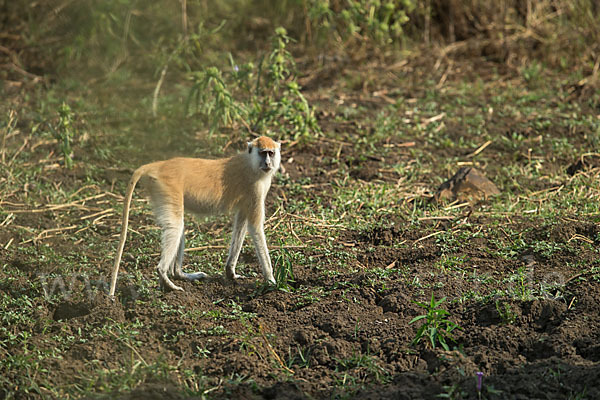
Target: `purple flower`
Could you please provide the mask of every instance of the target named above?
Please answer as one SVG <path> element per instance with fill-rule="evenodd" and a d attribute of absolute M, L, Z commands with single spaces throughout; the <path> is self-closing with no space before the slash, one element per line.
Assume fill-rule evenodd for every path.
<path fill-rule="evenodd" d="M 483 372 L 476 372 L 477 378 L 477 390 L 480 394 L 481 391 L 482 385 Z"/>
<path fill-rule="evenodd" d="M 239 69 L 238 65 L 234 65 L 234 66 L 233 68 L 236 73 L 237 71 L 238 73 Z"/>

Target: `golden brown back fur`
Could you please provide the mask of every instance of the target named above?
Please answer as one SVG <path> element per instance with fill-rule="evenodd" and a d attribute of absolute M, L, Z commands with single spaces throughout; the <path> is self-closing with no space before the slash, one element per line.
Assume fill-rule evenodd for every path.
<path fill-rule="evenodd" d="M 261 180 L 249 166 L 249 155 L 244 153 L 229 158 L 212 160 L 205 159 L 179 158 L 148 164 L 145 175 L 149 178 L 145 183 L 155 187 L 151 192 L 159 191 L 161 199 L 175 209 L 182 209 L 182 204 L 187 209 L 195 213 L 202 214 L 219 212 L 224 213 L 239 210 L 245 216 L 256 214 L 256 205 L 261 202 L 260 194 L 264 192 L 265 179 Z M 239 191 L 240 186 L 248 188 L 244 191 Z"/>

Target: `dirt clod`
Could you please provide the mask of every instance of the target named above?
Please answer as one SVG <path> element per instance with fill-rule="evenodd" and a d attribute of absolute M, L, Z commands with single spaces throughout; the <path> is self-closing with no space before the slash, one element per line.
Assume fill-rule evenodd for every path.
<path fill-rule="evenodd" d="M 586 171 L 593 168 L 600 168 L 600 155 L 596 154 L 586 154 L 588 155 L 583 155 L 576 161 L 569 166 L 566 171 L 568 175 L 572 176 L 581 171 Z"/>
<path fill-rule="evenodd" d="M 477 202 L 482 199 L 486 199 L 492 196 L 499 194 L 500 192 L 496 185 L 475 168 L 469 167 L 462 167 L 447 181 L 440 186 L 433 198 L 434 202 L 445 200 L 455 201 L 453 200 Z"/>

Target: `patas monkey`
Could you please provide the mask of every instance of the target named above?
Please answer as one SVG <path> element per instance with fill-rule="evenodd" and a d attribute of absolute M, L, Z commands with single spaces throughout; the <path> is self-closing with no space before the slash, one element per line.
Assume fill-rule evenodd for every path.
<path fill-rule="evenodd" d="M 210 214 L 233 211 L 234 215 L 232 238 L 225 267 L 227 279 L 239 278 L 235 271 L 244 238 L 248 229 L 252 238 L 264 278 L 268 283 L 275 284 L 271 262 L 264 233 L 265 199 L 271 184 L 271 179 L 280 166 L 280 144 L 263 135 L 248 143 L 248 151 L 229 158 L 212 160 L 188 158 L 177 158 L 143 165 L 135 171 L 128 185 L 124 203 L 122 222 L 122 229 L 113 271 L 109 295 L 114 296 L 119 266 L 123 251 L 127 233 L 129 211 L 134 189 L 138 181 L 143 178 L 150 194 L 150 199 L 157 223 L 162 229 L 162 247 L 161 256 L 157 269 L 162 286 L 174 290 L 184 291 L 172 282 L 169 276 L 179 279 L 192 280 L 202 279 L 208 275 L 202 272 L 188 274 L 182 271 L 182 263 L 184 251 L 184 209 L 198 214 Z"/>

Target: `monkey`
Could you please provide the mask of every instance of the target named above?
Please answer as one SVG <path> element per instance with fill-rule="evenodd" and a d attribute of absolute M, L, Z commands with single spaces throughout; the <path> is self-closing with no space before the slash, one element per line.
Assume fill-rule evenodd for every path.
<path fill-rule="evenodd" d="M 281 165 L 280 143 L 262 135 L 247 144 L 247 151 L 228 158 L 215 159 L 189 158 L 177 158 L 145 164 L 135 170 L 128 184 L 124 201 L 120 239 L 113 269 L 109 296 L 114 297 L 118 272 L 127 234 L 130 205 L 136 185 L 140 180 L 148 189 L 155 219 L 162 231 L 161 256 L 157 268 L 161 287 L 177 291 L 183 291 L 182 287 L 175 285 L 170 278 L 192 281 L 208 277 L 204 272 L 183 273 L 182 266 L 185 245 L 184 220 L 184 210 L 199 214 L 233 213 L 233 230 L 225 267 L 225 275 L 228 280 L 238 279 L 235 269 L 246 233 L 250 232 L 264 279 L 271 285 L 276 285 L 264 231 L 265 209 L 265 200 L 274 175 Z"/>

